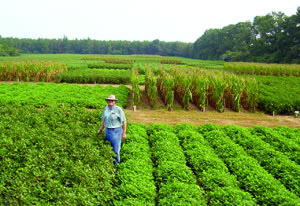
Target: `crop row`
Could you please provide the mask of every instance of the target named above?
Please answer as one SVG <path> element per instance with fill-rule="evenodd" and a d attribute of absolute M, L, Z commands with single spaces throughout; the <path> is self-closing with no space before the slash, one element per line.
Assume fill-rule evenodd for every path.
<path fill-rule="evenodd" d="M 4 62 L 0 63 L 0 81 L 27 81 L 25 82 L 32 81 L 43 81 L 47 82 L 55 80 L 54 79 L 56 74 L 61 73 L 67 71 L 67 66 L 64 64 L 59 63 L 55 62 L 43 61 L 19 61 L 17 62 Z"/>
<path fill-rule="evenodd" d="M 300 76 L 300 66 L 295 64 L 296 65 L 290 64 L 275 64 L 255 63 L 235 62 L 225 62 L 224 65 L 224 70 L 232 72 L 238 74 L 259 75 L 263 75 L 284 76 Z"/>
<path fill-rule="evenodd" d="M 131 123 L 128 127 L 126 140 L 122 144 L 121 160 L 122 162 L 118 168 L 117 174 L 116 189 L 116 196 L 114 200 L 114 205 L 144 205 L 146 206 L 155 205 L 156 191 L 156 187 L 154 183 L 153 172 L 153 168 L 149 144 L 147 140 L 147 135 L 145 127 L 141 125 Z"/>
<path fill-rule="evenodd" d="M 277 132 L 278 134 L 279 135 L 291 140 L 291 141 L 299 146 L 300 146 L 300 128 L 296 129 L 295 130 L 285 126 L 278 126 L 273 129 L 273 130 Z"/>
<path fill-rule="evenodd" d="M 157 80 L 153 73 L 152 72 L 149 65 L 147 65 L 145 75 L 145 91 L 147 98 L 148 96 L 148 101 L 151 107 L 154 108 L 156 107 L 157 100 L 158 96 L 157 85 Z"/>
<path fill-rule="evenodd" d="M 229 170 L 221 159 L 217 156 L 212 148 L 208 144 L 201 134 L 197 133 L 196 127 L 186 124 L 178 125 L 174 127 L 177 135 L 180 140 L 189 164 L 199 179 L 199 182 L 205 191 L 205 193 L 208 198 L 209 205 L 229 205 L 227 206 L 236 205 L 256 205 L 255 199 L 248 193 L 239 188 L 240 185 L 234 175 L 230 174 Z"/>
<path fill-rule="evenodd" d="M 260 126 L 256 126 L 250 129 L 252 134 L 257 136 L 263 140 L 263 141 L 268 143 L 277 150 L 281 152 L 285 155 L 290 159 L 298 164 L 300 164 L 300 145 L 297 144 L 296 145 L 294 141 L 281 135 L 277 132 L 269 128 L 264 127 Z"/>
<path fill-rule="evenodd" d="M 155 169 L 154 174 L 158 189 L 158 205 L 206 205 L 206 201 L 203 195 L 203 191 L 196 183 L 196 179 L 191 169 L 187 166 L 184 154 L 177 137 L 171 130 L 167 125 L 157 125 L 153 124 L 147 128 L 147 132 L 149 136 L 149 140 L 151 148 L 152 154 L 152 159 L 156 168 Z"/>
<path fill-rule="evenodd" d="M 227 126 L 224 128 L 227 136 L 231 138 L 234 142 L 242 146 L 246 152 L 257 160 L 259 164 L 263 166 L 267 171 L 275 177 L 288 189 L 300 197 L 300 187 L 299 189 L 300 181 L 300 166 L 294 162 L 289 159 L 285 154 L 279 151 L 274 148 L 269 144 L 265 142 L 259 137 L 255 135 L 252 135 L 249 131 L 244 128 L 235 126 Z M 294 152 L 299 154 L 300 148 L 288 148 L 292 151 L 295 149 Z"/>
<path fill-rule="evenodd" d="M 128 103 L 129 88 L 125 87 L 123 84 L 118 87 L 106 86 L 106 87 L 98 85 L 94 86 L 86 86 L 66 84 L 44 83 L 33 84 L 25 83 L 14 83 L 12 84 L 0 84 L 0 101 L 1 105 L 32 105 L 36 107 L 44 107 L 52 105 L 59 106 L 79 106 L 89 108 L 103 108 L 108 104 L 104 101 L 106 97 L 111 94 L 115 94 L 119 100 L 117 104 L 123 107 L 126 107 Z"/>
<path fill-rule="evenodd" d="M 125 84 L 130 82 L 130 76 L 131 72 L 129 70 L 99 69 L 81 69 L 77 70 L 73 70 L 56 75 L 55 80 L 56 82 L 60 83 L 64 82 L 69 83 L 88 83 L 109 84 Z"/>
<path fill-rule="evenodd" d="M 119 64 L 103 63 L 94 63 L 96 62 L 88 64 L 88 68 L 92 68 L 105 69 L 123 69 L 127 70 L 132 68 L 133 65 L 131 64 Z"/>
<path fill-rule="evenodd" d="M 297 205 L 299 202 L 299 198 L 293 193 L 289 191 L 276 179 L 261 166 L 260 165 L 257 160 L 252 157 L 250 157 L 242 147 L 235 143 L 227 136 L 225 132 L 220 129 L 215 125 L 207 124 L 208 125 L 201 126 L 199 130 L 219 157 L 222 158 L 228 168 L 237 178 L 240 183 L 241 187 L 254 196 L 258 204 L 265 205 Z"/>

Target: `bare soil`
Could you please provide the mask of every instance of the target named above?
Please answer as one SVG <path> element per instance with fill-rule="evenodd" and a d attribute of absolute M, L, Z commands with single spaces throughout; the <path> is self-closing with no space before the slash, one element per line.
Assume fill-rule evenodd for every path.
<path fill-rule="evenodd" d="M 212 123 L 220 125 L 237 125 L 249 128 L 257 125 L 269 127 L 282 126 L 287 126 L 293 128 L 300 128 L 300 118 L 295 118 L 294 116 L 282 115 L 273 116 L 265 114 L 261 112 L 250 113 L 249 111 L 243 110 L 240 112 L 235 112 L 231 110 L 226 108 L 224 112 L 222 113 L 217 112 L 216 110 L 209 106 L 207 107 L 205 112 L 200 111 L 196 105 L 191 104 L 188 111 L 182 109 L 182 108 L 178 101 L 174 101 L 174 106 L 172 111 L 167 111 L 163 101 L 159 97 L 156 108 L 150 108 L 148 100 L 144 91 L 144 87 L 142 85 L 140 88 L 142 92 L 141 102 L 137 107 L 136 111 L 133 111 L 133 107 L 132 102 L 130 97 L 128 106 L 125 110 L 126 116 L 128 121 L 148 124 L 155 123 L 166 123 L 172 125 L 183 123 L 188 123 L 196 125 L 199 125 L 207 123 Z"/>

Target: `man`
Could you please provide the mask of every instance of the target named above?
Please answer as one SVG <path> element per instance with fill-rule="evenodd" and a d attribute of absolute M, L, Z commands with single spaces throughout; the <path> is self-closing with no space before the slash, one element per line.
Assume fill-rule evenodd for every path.
<path fill-rule="evenodd" d="M 125 115 L 123 111 L 119 106 L 115 105 L 118 100 L 118 99 L 115 98 L 115 95 L 111 94 L 108 98 L 105 99 L 109 105 L 105 107 L 103 112 L 101 118 L 103 121 L 98 132 L 99 135 L 103 130 L 105 127 L 105 138 L 110 141 L 114 151 L 116 155 L 114 163 L 114 166 L 116 163 L 120 163 L 120 157 L 121 139 L 125 140 L 126 138 L 126 120 Z"/>

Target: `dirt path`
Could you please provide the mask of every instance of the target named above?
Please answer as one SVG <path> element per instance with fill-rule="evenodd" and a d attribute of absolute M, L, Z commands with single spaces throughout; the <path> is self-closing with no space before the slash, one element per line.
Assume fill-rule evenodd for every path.
<path fill-rule="evenodd" d="M 190 123 L 196 125 L 200 125 L 206 123 L 212 123 L 222 125 L 238 125 L 246 127 L 251 127 L 257 125 L 265 126 L 269 127 L 280 126 L 286 126 L 296 128 L 300 128 L 300 118 L 296 118 L 292 116 L 274 116 L 266 115 L 262 113 L 249 113 L 239 112 L 241 113 L 227 111 L 223 113 L 220 113 L 212 111 L 203 112 L 199 111 L 168 111 L 161 109 L 157 110 L 153 110 L 145 109 L 134 111 L 130 109 L 124 109 L 128 120 L 132 122 L 136 122 L 148 124 L 155 123 L 165 123 L 173 125 L 180 123 Z"/>
<path fill-rule="evenodd" d="M 286 126 L 294 128 L 300 128 L 300 118 L 296 118 L 293 116 L 275 116 L 267 115 L 262 112 L 251 113 L 247 111 L 235 112 L 229 109 L 225 109 L 225 112 L 221 113 L 218 112 L 212 108 L 208 107 L 205 112 L 200 111 L 195 105 L 191 104 L 190 106 L 190 110 L 186 111 L 182 109 L 180 103 L 174 100 L 174 111 L 167 111 L 161 99 L 159 99 L 157 104 L 156 109 L 151 109 L 149 105 L 148 100 L 144 92 L 144 87 L 139 87 L 142 91 L 141 103 L 138 106 L 136 111 L 133 111 L 132 106 L 131 98 L 129 98 L 129 103 L 127 109 L 125 109 L 126 116 L 129 121 L 134 122 L 149 124 L 154 123 L 166 123 L 172 125 L 182 123 L 190 123 L 196 125 L 200 125 L 206 123 L 212 123 L 220 125 L 237 125 L 245 127 L 252 127 L 258 125 L 270 127 L 281 126 Z"/>

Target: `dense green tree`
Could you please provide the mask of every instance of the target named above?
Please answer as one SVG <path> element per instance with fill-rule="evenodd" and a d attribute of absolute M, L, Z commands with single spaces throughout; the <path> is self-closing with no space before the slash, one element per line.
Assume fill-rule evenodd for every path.
<path fill-rule="evenodd" d="M 256 16 L 253 22 L 241 22 L 234 25 L 230 25 L 226 26 L 221 29 L 208 29 L 193 45 L 193 50 L 192 55 L 194 58 L 205 59 L 222 59 L 228 61 L 252 61 L 274 63 L 300 63 L 300 7 L 299 7 L 296 14 L 289 17 L 281 12 L 273 12 L 264 16 Z"/>
<path fill-rule="evenodd" d="M 18 50 L 10 46 L 6 43 L 1 43 L 0 41 L 0 56 L 16 56 L 20 55 Z"/>

